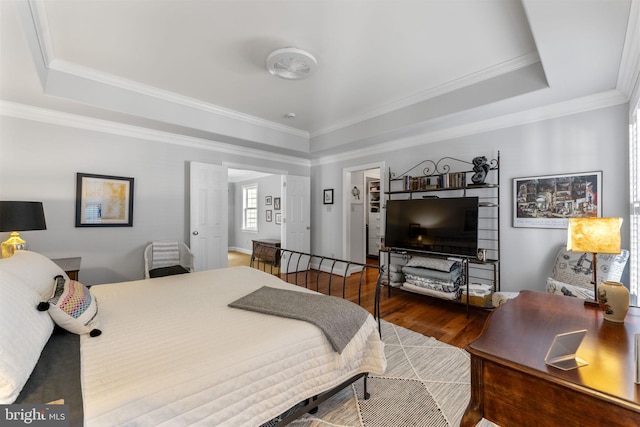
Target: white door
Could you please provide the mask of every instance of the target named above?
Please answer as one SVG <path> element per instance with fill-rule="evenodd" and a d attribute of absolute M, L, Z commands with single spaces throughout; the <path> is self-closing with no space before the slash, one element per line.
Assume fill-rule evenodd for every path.
<path fill-rule="evenodd" d="M 196 162 L 190 162 L 190 246 L 194 256 L 194 265 L 195 271 L 199 271 L 227 267 L 228 259 L 228 184 L 227 167 Z"/>
<path fill-rule="evenodd" d="M 282 226 L 281 245 L 283 248 L 306 253 L 310 253 L 310 177 L 286 175 L 282 177 L 283 193 L 282 199 L 284 216 Z M 296 265 L 298 270 L 302 270 L 306 269 L 308 259 L 302 258 L 298 264 L 298 259 L 293 259 L 289 263 L 287 259 L 283 259 L 281 264 L 283 272 L 292 272 L 296 270 Z"/>

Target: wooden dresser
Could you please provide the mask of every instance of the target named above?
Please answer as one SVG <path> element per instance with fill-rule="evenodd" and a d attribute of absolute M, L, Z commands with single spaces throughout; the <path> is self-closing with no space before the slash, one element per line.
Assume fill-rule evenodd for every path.
<path fill-rule="evenodd" d="M 504 427 L 547 426 L 640 426 L 640 385 L 634 383 L 634 334 L 640 333 L 640 308 L 631 307 L 624 324 L 605 321 L 600 310 L 585 306 L 581 299 L 524 290 L 518 297 L 501 306 L 492 313 L 481 336 L 467 347 L 471 357 L 471 398 L 461 423 L 463 427 L 473 426 L 483 417 Z M 544 359 L 555 335 L 582 329 L 588 331 L 577 353 L 588 365 L 567 372 L 546 365 Z"/>

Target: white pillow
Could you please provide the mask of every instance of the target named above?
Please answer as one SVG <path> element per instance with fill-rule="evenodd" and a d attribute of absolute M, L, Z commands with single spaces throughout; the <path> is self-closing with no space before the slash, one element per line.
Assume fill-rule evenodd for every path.
<path fill-rule="evenodd" d="M 52 296 L 54 289 L 54 283 L 53 278 L 60 275 L 67 279 L 68 277 L 64 271 L 56 264 L 48 258 L 38 253 L 29 251 L 24 251 L 20 250 L 15 252 L 13 256 L 8 258 L 4 258 L 0 260 L 0 275 L 9 272 L 20 279 L 24 284 L 36 290 L 42 299 L 47 299 Z"/>
<path fill-rule="evenodd" d="M 406 266 L 411 267 L 419 267 L 431 269 L 440 271 L 449 272 L 458 264 L 458 262 L 449 260 L 436 258 L 418 257 L 413 257 L 407 262 Z"/>
<path fill-rule="evenodd" d="M 47 313 L 39 312 L 36 308 L 41 299 L 37 291 L 24 283 L 23 278 L 7 270 L 3 270 L 0 275 L 0 404 L 10 404 L 14 402 L 31 374 L 39 358 L 41 353 L 53 330 L 53 321 Z M 48 280 L 53 283 L 52 277 Z"/>

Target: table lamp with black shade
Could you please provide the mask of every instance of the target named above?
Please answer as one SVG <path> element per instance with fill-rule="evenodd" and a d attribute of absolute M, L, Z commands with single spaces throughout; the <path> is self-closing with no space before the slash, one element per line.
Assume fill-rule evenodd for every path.
<path fill-rule="evenodd" d="M 10 238 L 1 244 L 2 257 L 5 258 L 12 256 L 16 250 L 22 250 L 26 249 L 26 241 L 20 237 L 19 231 L 46 230 L 46 224 L 42 202 L 16 201 L 0 201 L 0 232 L 11 232 Z"/>
<path fill-rule="evenodd" d="M 585 305 L 598 307 L 597 294 L 598 283 L 597 282 L 597 253 L 617 254 L 621 253 L 621 235 L 620 230 L 622 222 L 622 218 L 591 218 L 570 218 L 569 222 L 567 240 L 567 250 L 574 252 L 588 252 L 592 253 L 592 268 L 593 276 L 592 280 L 594 295 L 594 299 L 585 299 Z"/>

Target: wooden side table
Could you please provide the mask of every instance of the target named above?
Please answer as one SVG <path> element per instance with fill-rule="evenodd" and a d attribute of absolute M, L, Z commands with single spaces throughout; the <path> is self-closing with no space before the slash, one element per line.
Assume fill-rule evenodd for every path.
<path fill-rule="evenodd" d="M 68 275 L 71 280 L 78 280 L 78 277 L 81 264 L 81 257 L 69 257 L 71 258 L 66 258 L 52 259 L 52 261 L 58 265 Z"/>
<path fill-rule="evenodd" d="M 640 384 L 634 384 L 634 335 L 640 332 L 640 308 L 631 307 L 623 324 L 605 321 L 600 310 L 585 306 L 581 299 L 523 290 L 518 297 L 501 306 L 492 313 L 480 337 L 466 348 L 471 356 L 471 398 L 461 423 L 462 427 L 474 426 L 483 417 L 500 425 L 547 427 L 618 426 L 640 426 Z M 556 334 L 573 331 L 587 329 L 587 334 L 576 355 L 587 361 L 589 365 L 567 371 L 545 365 L 545 355 Z"/>

